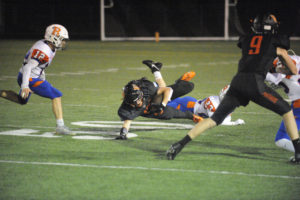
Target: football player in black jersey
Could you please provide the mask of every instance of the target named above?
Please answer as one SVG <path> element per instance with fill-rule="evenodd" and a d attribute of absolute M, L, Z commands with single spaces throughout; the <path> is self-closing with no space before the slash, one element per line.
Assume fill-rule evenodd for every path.
<path fill-rule="evenodd" d="M 242 57 L 239 62 L 238 67 L 238 72 L 233 78 L 230 84 L 231 85 L 223 100 L 211 118 L 205 119 L 199 123 L 192 129 L 188 133 L 183 139 L 173 144 L 167 151 L 167 157 L 169 160 L 173 160 L 186 144 L 208 129 L 216 126 L 220 124 L 228 114 L 233 112 L 236 107 L 245 106 L 251 101 L 276 113 L 282 116 L 288 133 L 293 143 L 295 150 L 295 157 L 290 161 L 294 163 L 300 163 L 300 143 L 298 131 L 292 110 L 289 104 L 278 94 L 272 89 L 267 86 L 264 82 L 266 75 L 276 56 L 278 56 L 281 60 L 290 70 L 292 74 L 297 74 L 297 68 L 288 55 L 287 51 L 290 47 L 289 37 L 278 34 L 278 23 L 276 17 L 271 14 L 265 14 L 263 15 L 258 15 L 254 20 L 252 24 L 252 32 L 248 35 L 240 37 L 238 44 L 242 51 Z"/>
<path fill-rule="evenodd" d="M 116 139 L 127 140 L 127 134 L 129 130 L 131 122 L 137 117 L 141 116 L 149 118 L 153 118 L 166 120 L 174 118 L 189 119 L 193 120 L 194 122 L 198 122 L 203 119 L 203 118 L 196 115 L 189 111 L 184 112 L 176 109 L 166 105 L 171 100 L 184 95 L 192 91 L 195 85 L 189 81 L 195 76 L 195 72 L 187 72 L 180 78 L 174 84 L 167 87 L 161 75 L 160 71 L 162 64 L 158 62 L 156 63 L 150 60 L 144 60 L 143 63 L 149 67 L 154 75 L 156 82 L 152 82 L 144 78 L 139 79 L 131 81 L 127 83 L 123 90 L 123 102 L 118 110 L 118 114 L 123 122 L 120 134 Z"/>

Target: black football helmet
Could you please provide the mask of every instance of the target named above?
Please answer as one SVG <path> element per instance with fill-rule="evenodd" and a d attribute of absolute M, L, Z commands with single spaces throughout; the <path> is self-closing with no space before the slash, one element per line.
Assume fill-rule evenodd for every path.
<path fill-rule="evenodd" d="M 278 22 L 276 18 L 273 14 L 266 14 L 264 15 L 260 15 L 256 16 L 252 23 L 251 30 L 257 34 L 267 34 L 269 33 L 276 34 L 278 30 L 279 24 L 278 26 Z"/>
<path fill-rule="evenodd" d="M 135 89 L 137 88 L 133 86 L 138 86 L 137 83 L 137 81 L 130 81 L 124 88 L 124 97 L 125 103 L 132 105 L 137 106 L 137 101 L 143 98 L 143 91 L 139 89 Z"/>

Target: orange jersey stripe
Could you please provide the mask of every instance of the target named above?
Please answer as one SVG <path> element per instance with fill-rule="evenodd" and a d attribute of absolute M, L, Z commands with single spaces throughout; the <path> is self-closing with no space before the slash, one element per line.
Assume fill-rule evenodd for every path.
<path fill-rule="evenodd" d="M 187 108 L 194 108 L 195 104 L 195 102 L 191 101 L 190 100 L 187 104 Z"/>
<path fill-rule="evenodd" d="M 296 108 L 300 108 L 300 99 L 297 100 L 293 102 L 293 107 Z"/>

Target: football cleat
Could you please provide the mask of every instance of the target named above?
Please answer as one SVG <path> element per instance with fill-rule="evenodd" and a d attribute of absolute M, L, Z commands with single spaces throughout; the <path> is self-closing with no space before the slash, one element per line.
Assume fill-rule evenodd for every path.
<path fill-rule="evenodd" d="M 118 140 L 127 140 L 127 138 L 126 134 L 121 134 L 114 139 Z"/>
<path fill-rule="evenodd" d="M 167 150 L 166 155 L 168 160 L 174 160 L 177 154 L 182 150 L 184 146 L 183 145 L 179 143 L 174 143 L 176 144 L 171 145 L 169 149 Z"/>
<path fill-rule="evenodd" d="M 300 164 L 300 154 L 297 154 L 295 158 L 295 156 L 293 156 L 290 158 L 290 162 L 294 164 Z"/>
<path fill-rule="evenodd" d="M 155 71 L 160 71 L 162 67 L 162 63 L 158 62 L 155 63 L 154 61 L 150 60 L 144 60 L 142 63 L 146 65 L 150 68 L 152 73 L 157 72 Z"/>
<path fill-rule="evenodd" d="M 70 129 L 66 126 L 57 126 L 56 129 L 56 134 L 63 135 L 75 135 L 75 133 L 72 133 Z"/>
<path fill-rule="evenodd" d="M 197 74 L 193 71 L 188 71 L 190 72 L 186 72 L 185 75 L 184 73 L 180 79 L 181 80 L 185 81 L 189 81 Z"/>
<path fill-rule="evenodd" d="M 193 114 L 193 121 L 196 123 L 198 123 L 203 120 L 203 118 L 197 115 Z"/>

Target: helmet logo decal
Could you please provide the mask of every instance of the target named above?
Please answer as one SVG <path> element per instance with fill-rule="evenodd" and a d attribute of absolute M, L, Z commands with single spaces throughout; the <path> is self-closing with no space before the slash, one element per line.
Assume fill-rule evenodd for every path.
<path fill-rule="evenodd" d="M 273 14 L 268 15 L 273 19 L 274 22 L 278 23 L 278 22 L 276 18 Z"/>
<path fill-rule="evenodd" d="M 52 36 L 53 35 L 59 36 L 60 34 L 61 29 L 59 27 L 55 26 L 53 26 Z"/>

